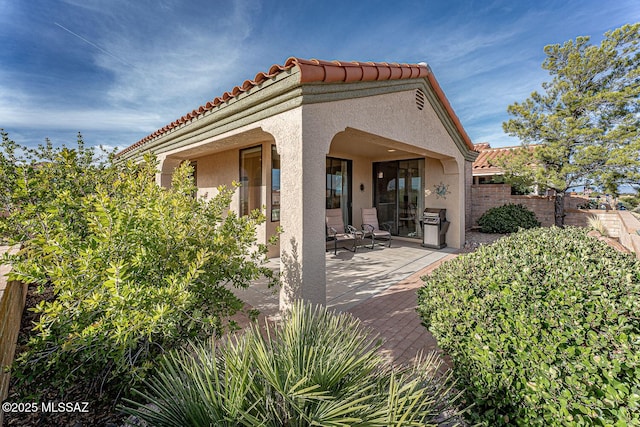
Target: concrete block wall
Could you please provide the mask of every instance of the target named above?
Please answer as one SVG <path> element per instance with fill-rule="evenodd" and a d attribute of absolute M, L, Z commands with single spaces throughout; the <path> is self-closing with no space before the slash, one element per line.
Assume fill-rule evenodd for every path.
<path fill-rule="evenodd" d="M 620 211 L 587 210 L 568 209 L 566 212 L 565 225 L 584 227 L 589 226 L 589 217 L 597 217 L 603 224 L 609 237 L 620 238 L 622 227 L 619 215 Z"/>
<path fill-rule="evenodd" d="M 6 265 L 0 265 L 0 402 L 7 398 L 9 385 L 10 373 L 5 371 L 5 367 L 10 366 L 13 362 L 23 309 L 26 301 L 27 285 L 16 281 L 7 281 L 7 275 L 10 271 L 10 266 Z M 0 246 L 0 255 L 6 252 L 15 253 L 19 247 L 14 247 Z M 4 413 L 0 411 L 0 425 L 2 425 Z"/>
<path fill-rule="evenodd" d="M 565 225 L 571 226 L 582 227 L 588 227 L 588 220 L 591 211 L 585 210 L 570 209 L 566 209 L 565 212 L 566 216 L 565 217 Z"/>
<path fill-rule="evenodd" d="M 634 253 L 640 260 L 640 236 L 638 232 L 640 228 L 640 221 L 628 211 L 614 211 L 578 209 L 578 207 L 588 201 L 588 197 L 568 194 L 565 199 L 565 225 L 583 227 L 589 226 L 589 217 L 596 216 L 602 222 L 609 237 L 617 238 L 621 244 Z M 555 223 L 554 214 L 554 196 L 521 196 L 511 195 L 511 187 L 507 184 L 480 184 L 471 186 L 471 211 L 472 225 L 477 225 L 480 217 L 489 209 L 511 203 L 516 204 L 522 204 L 534 213 L 543 226 L 550 226 Z"/>
<path fill-rule="evenodd" d="M 506 204 L 511 203 L 511 191 L 510 186 L 499 184 L 484 184 L 480 185 L 471 185 L 471 195 L 472 205 L 471 209 L 472 225 L 477 225 L 479 220 L 483 213 L 492 208 Z"/>
<path fill-rule="evenodd" d="M 640 258 L 640 236 L 638 232 L 640 229 L 640 221 L 628 211 L 616 211 L 620 219 L 620 231 L 619 240 L 626 248 L 634 252 L 639 260 Z"/>
<path fill-rule="evenodd" d="M 522 204 L 534 213 L 543 226 L 550 226 L 555 223 L 554 214 L 554 196 L 549 196 L 511 195 L 511 186 L 507 184 L 480 184 L 471 186 L 472 202 L 471 211 L 472 225 L 477 225 L 480 217 L 489 209 L 511 203 L 514 204 Z M 567 195 L 565 199 L 565 211 L 568 213 L 587 200 L 583 197 L 571 195 Z M 582 217 L 578 217 L 573 220 L 579 222 L 586 221 Z"/>

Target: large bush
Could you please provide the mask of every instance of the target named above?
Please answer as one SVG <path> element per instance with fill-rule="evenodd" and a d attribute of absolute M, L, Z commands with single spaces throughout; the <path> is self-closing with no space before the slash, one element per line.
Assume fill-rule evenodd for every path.
<path fill-rule="evenodd" d="M 110 161 L 112 154 L 97 156 L 93 148 L 85 146 L 82 136 L 78 134 L 76 148 L 61 147 L 56 149 L 49 140 L 35 148 L 29 148 L 21 146 L 10 139 L 7 133 L 0 129 L 1 140 L 0 147 L 0 240 L 6 240 L 12 243 L 25 241 L 43 231 L 42 217 L 51 217 L 51 210 L 55 209 L 58 216 L 55 220 L 63 224 L 72 234 L 83 236 L 86 225 L 79 204 L 81 197 L 94 193 L 97 186 L 106 185 L 112 181 L 115 169 Z"/>
<path fill-rule="evenodd" d="M 17 381 L 15 389 L 28 396 L 57 386 L 67 398 L 71 390 L 116 396 L 139 382 L 162 353 L 185 344 L 187 340 L 221 334 L 226 326 L 226 319 L 244 305 L 231 292 L 231 287 L 246 287 L 253 280 L 262 276 L 272 277 L 271 271 L 262 265 L 266 252 L 265 245 L 256 245 L 255 226 L 265 219 L 258 211 L 247 217 L 239 217 L 229 210 L 233 189 L 220 188 L 218 194 L 208 201 L 196 198 L 190 167 L 186 164 L 176 169 L 171 189 L 161 188 L 154 183 L 155 162 L 150 156 L 141 164 L 110 164 L 104 167 L 105 177 L 99 177 L 91 162 L 78 162 L 78 150 L 53 149 L 55 153 L 47 163 L 18 163 L 15 176 L 30 178 L 14 185 L 20 197 L 14 196 L 11 214 L 5 223 L 17 222 L 22 227 L 23 249 L 13 261 L 13 278 L 38 286 L 51 295 L 33 309 L 39 316 L 11 374 Z M 84 171 L 95 180 L 82 186 L 69 181 L 85 182 Z M 78 174 L 64 175 L 66 170 L 77 170 Z"/>
<path fill-rule="evenodd" d="M 192 350 L 173 353 L 164 359 L 157 374 L 145 382 L 147 392 L 139 393 L 139 402 L 129 400 L 126 412 L 133 414 L 155 426 L 319 426 L 429 426 L 445 421 L 456 414 L 453 405 L 456 398 L 439 373 L 435 355 L 416 367 L 390 368 L 376 349 L 381 345 L 368 335 L 357 320 L 347 314 L 334 314 L 321 307 L 314 308 L 297 303 L 280 324 L 262 334 L 255 326 L 239 338 L 193 346 Z"/>
<path fill-rule="evenodd" d="M 468 399 L 474 403 L 475 421 L 484 421 L 486 425 L 549 426 L 612 425 L 640 425 L 640 272 L 640 262 L 631 255 L 617 252 L 602 242 L 587 236 L 584 229 L 539 228 L 517 233 L 443 265 L 427 278 L 419 293 L 419 311 L 426 325 L 438 340 L 439 344 L 453 359 L 455 374 L 468 391 Z"/>
<path fill-rule="evenodd" d="M 478 223 L 481 227 L 481 231 L 485 233 L 510 233 L 518 231 L 519 228 L 528 229 L 541 226 L 534 213 L 529 210 L 524 206 L 520 204 L 508 204 L 501 206 L 492 208 L 488 210 L 479 218 Z"/>

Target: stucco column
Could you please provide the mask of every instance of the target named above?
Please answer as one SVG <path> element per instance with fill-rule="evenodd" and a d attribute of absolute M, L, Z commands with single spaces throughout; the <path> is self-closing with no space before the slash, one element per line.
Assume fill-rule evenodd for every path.
<path fill-rule="evenodd" d="M 426 207 L 447 208 L 447 217 L 450 223 L 446 238 L 447 245 L 454 248 L 460 248 L 464 245 L 466 216 L 465 173 L 465 160 L 461 158 L 431 159 L 427 159 L 426 167 L 427 169 L 427 181 L 431 182 L 428 188 L 432 192 L 427 198 L 426 203 Z M 440 183 L 446 185 L 447 193 L 443 196 L 439 196 L 433 193 L 434 186 Z"/>
<path fill-rule="evenodd" d="M 162 187 L 168 188 L 171 187 L 171 183 L 174 170 L 180 165 L 181 161 L 182 160 L 169 157 L 165 155 L 159 155 L 157 159 L 159 163 L 158 166 L 158 172 L 156 172 L 156 184 Z"/>
<path fill-rule="evenodd" d="M 472 226 L 471 220 L 472 216 L 472 187 L 473 183 L 472 166 L 473 162 L 466 160 L 464 162 L 464 173 L 465 181 L 464 179 L 465 203 L 465 231 Z"/>
<path fill-rule="evenodd" d="M 281 159 L 281 201 L 281 209 L 280 224 L 283 229 L 280 239 L 280 263 L 281 273 L 280 310 L 286 310 L 297 298 L 316 304 L 326 304 L 325 240 L 326 156 L 331 138 L 325 133 L 320 134 L 304 129 L 299 116 L 280 122 L 279 128 L 267 129 L 275 138 L 277 149 Z"/>

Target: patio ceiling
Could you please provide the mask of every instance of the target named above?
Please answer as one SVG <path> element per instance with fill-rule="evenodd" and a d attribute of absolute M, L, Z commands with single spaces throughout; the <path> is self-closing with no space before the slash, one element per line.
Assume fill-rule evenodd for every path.
<path fill-rule="evenodd" d="M 258 145 L 266 141 L 270 141 L 275 143 L 273 136 L 259 128 L 255 128 L 247 131 L 219 139 L 210 139 L 198 144 L 193 144 L 178 150 L 170 154 L 171 157 L 186 160 L 229 150 L 251 146 Z"/>
<path fill-rule="evenodd" d="M 449 158 L 447 156 L 431 151 L 412 146 L 408 144 L 352 128 L 347 128 L 346 130 L 335 135 L 331 145 L 331 152 L 370 158 L 372 161 L 383 160 L 423 157 L 430 157 L 440 159 Z"/>

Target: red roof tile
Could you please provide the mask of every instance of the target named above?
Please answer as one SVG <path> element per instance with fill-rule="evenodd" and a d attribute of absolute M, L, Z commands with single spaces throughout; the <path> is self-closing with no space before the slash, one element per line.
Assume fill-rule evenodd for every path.
<path fill-rule="evenodd" d="M 376 81 L 421 78 L 426 77 L 433 87 L 436 93 L 464 140 L 469 149 L 473 150 L 473 145 L 453 110 L 431 70 L 426 64 L 402 64 L 394 63 L 325 61 L 314 59 L 309 60 L 291 57 L 282 65 L 274 65 L 266 72 L 261 72 L 256 75 L 253 80 L 249 80 L 218 97 L 149 135 L 121 151 L 118 155 L 124 154 L 135 149 L 183 124 L 199 117 L 228 101 L 274 77 L 283 72 L 299 66 L 301 75 L 301 83 L 324 82 L 341 82 Z"/>
<path fill-rule="evenodd" d="M 497 158 L 507 155 L 517 149 L 522 148 L 521 146 L 507 147 L 491 148 L 489 143 L 478 143 L 474 145 L 474 150 L 480 153 L 472 165 L 473 174 L 490 174 L 488 173 L 498 174 L 503 173 L 502 169 L 495 165 Z M 536 145 L 528 145 L 529 149 L 533 149 Z"/>

